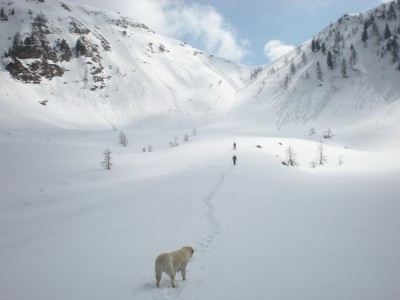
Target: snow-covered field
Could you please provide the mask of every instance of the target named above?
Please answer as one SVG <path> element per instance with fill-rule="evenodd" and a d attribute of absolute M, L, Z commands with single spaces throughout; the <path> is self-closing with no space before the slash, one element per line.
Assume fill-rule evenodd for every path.
<path fill-rule="evenodd" d="M 63 37 L 74 51 L 78 38 L 85 39 L 97 50 L 89 56 L 74 55 L 69 62 L 58 62 L 66 71 L 63 77 L 42 78 L 40 84 L 26 84 L 12 78 L 5 67 L 11 58 L 4 57 L 0 69 L 0 300 L 86 300 L 170 299 L 371 300 L 400 300 L 400 108 L 399 73 L 388 52 L 379 54 L 383 46 L 370 40 L 368 47 L 362 44 L 363 16 L 342 19 L 316 36 L 331 49 L 335 31 L 344 33 L 342 58 L 347 60 L 351 45 L 357 48 L 358 63 L 343 77 L 340 68 L 329 70 L 323 53 L 311 51 L 310 40 L 270 65 L 259 69 L 258 77 L 250 78 L 254 69 L 203 53 L 182 42 L 164 37 L 120 17 L 118 12 L 107 12 L 83 6 L 47 0 L 43 3 L 15 1 L 8 3 L 8 10 L 15 6 L 15 14 L 6 22 L 0 22 L 0 36 L 0 47 L 4 53 L 10 49 L 17 30 L 25 38 L 31 35 L 31 10 L 46 17 L 49 31 L 46 37 L 51 48 Z M 160 288 L 156 288 L 154 265 L 156 255 L 190 245 L 196 250 L 188 266 L 186 282 L 177 274 L 177 289 L 172 289 L 167 275 L 163 276 Z M 112 151 L 113 170 L 104 170 L 100 163 L 106 147 Z M 296 153 L 297 167 L 283 165 L 289 146 Z M 396 33 L 398 20 L 376 19 L 382 31 L 387 23 Z M 101 83 L 87 76 L 89 64 L 101 73 Z M 318 165 L 318 148 L 322 140 L 326 163 Z M 130 144 L 125 148 L 117 142 L 122 129 Z M 85 35 L 71 30 L 71 23 L 88 30 Z M 322 81 L 315 73 L 320 60 L 324 76 Z M 322 138 L 327 129 L 332 128 L 333 139 Z M 231 164 L 234 153 L 238 158 L 238 165 Z M 153 152 L 141 152 L 151 144 Z M 176 136 L 179 146 L 170 147 Z M 103 49 L 106 40 L 112 49 Z M 21 58 L 24 65 L 32 61 Z M 187 133 L 189 141 L 182 141 Z"/>
<path fill-rule="evenodd" d="M 317 149 L 324 128 L 316 128 L 316 135 L 309 136 L 308 127 L 297 126 L 278 131 L 259 126 L 230 126 L 228 122 L 196 128 L 197 135 L 192 135 L 192 129 L 147 131 L 124 130 L 130 143 L 125 148 L 118 144 L 118 130 L 77 130 L 38 128 L 1 130 L 0 239 L 0 298 L 10 300 L 97 299 L 333 299 L 400 299 L 400 139 L 386 128 L 375 130 L 356 129 L 338 132 L 332 140 L 323 139 L 327 161 L 325 165 L 312 168 L 310 164 L 318 156 Z M 186 282 L 177 274 L 177 289 L 171 288 L 169 278 L 164 273 L 159 290 L 155 287 L 154 260 L 159 253 L 176 250 L 186 245 L 194 246 L 196 252 L 188 266 Z M 290 167 L 282 165 L 289 144 L 297 154 L 298 167 Z M 102 153 L 108 146 L 112 152 L 113 170 L 103 170 L 100 164 Z M 180 146 L 171 148 L 168 144 L 177 135 Z M 140 151 L 149 144 L 153 146 L 152 153 Z M 233 167 L 231 159 L 235 152 L 239 163 Z M 181 142 L 185 133 L 190 135 L 189 142 Z M 238 144 L 236 152 L 231 148 L 234 141 Z M 337 165 L 341 154 L 344 164 Z"/>

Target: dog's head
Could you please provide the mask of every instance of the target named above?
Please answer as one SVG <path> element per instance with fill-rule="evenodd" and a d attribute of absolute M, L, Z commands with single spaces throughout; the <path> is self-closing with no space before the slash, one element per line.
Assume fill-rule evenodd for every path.
<path fill-rule="evenodd" d="M 183 249 L 189 253 L 190 255 L 190 257 L 192 257 L 194 252 L 194 250 L 191 246 L 187 246 L 182 248 Z"/>

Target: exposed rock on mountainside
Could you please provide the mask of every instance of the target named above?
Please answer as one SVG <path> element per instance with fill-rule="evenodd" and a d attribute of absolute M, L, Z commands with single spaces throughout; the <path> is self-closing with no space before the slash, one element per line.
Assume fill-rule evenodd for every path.
<path fill-rule="evenodd" d="M 75 116 L 73 122 L 84 123 L 88 120 L 109 124 L 151 124 L 152 117 L 157 116 L 174 122 L 207 123 L 211 117 L 240 116 L 247 109 L 252 116 L 251 121 L 272 122 L 280 127 L 290 123 L 307 123 L 321 118 L 337 122 L 351 121 L 356 113 L 359 120 L 368 115 L 373 115 L 380 120 L 391 118 L 398 119 L 400 70 L 399 50 L 400 20 L 399 1 L 383 4 L 367 12 L 354 15 L 345 15 L 288 54 L 269 65 L 252 67 L 240 65 L 205 53 L 182 42 L 156 34 L 147 27 L 115 12 L 53 0 L 46 1 L 10 2 L 3 5 L 0 15 L 0 47 L 4 52 L 0 74 L 6 93 L 13 95 L 18 101 L 7 98 L 3 99 L 5 107 L 19 115 L 18 103 L 22 102 L 26 108 L 46 97 L 58 113 L 53 113 L 46 118 L 70 122 L 65 112 Z"/>

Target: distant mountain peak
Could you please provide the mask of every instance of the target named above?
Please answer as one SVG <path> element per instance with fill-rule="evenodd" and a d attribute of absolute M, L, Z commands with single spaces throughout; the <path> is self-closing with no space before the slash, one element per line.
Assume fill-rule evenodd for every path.
<path fill-rule="evenodd" d="M 242 66 L 193 48 L 180 41 L 156 34 L 146 26 L 118 13 L 57 0 L 9 2 L 0 8 L 0 46 L 4 54 L 0 66 L 0 73 L 6 92 L 10 97 L 2 98 L 5 107 L 17 115 L 21 115 L 20 106 L 22 102 L 26 109 L 36 111 L 38 103 L 46 103 L 45 110 L 40 110 L 47 118 L 34 114 L 23 117 L 29 119 L 48 119 L 63 123 L 85 123 L 90 120 L 95 123 L 118 124 L 150 124 L 156 115 L 160 123 L 170 122 L 174 124 L 191 123 L 207 123 L 213 118 L 227 115 L 240 116 L 245 110 L 255 120 L 274 123 L 279 127 L 289 124 L 306 123 L 321 119 L 333 122 L 343 122 L 373 114 L 382 115 L 399 101 L 400 63 L 399 56 L 400 16 L 399 1 L 381 5 L 367 12 L 354 15 L 346 14 L 294 50 L 270 65 L 254 67 Z"/>

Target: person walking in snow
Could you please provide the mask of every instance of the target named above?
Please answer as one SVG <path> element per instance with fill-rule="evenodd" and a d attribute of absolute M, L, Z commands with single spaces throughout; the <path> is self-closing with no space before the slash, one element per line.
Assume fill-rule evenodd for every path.
<path fill-rule="evenodd" d="M 236 165 L 237 158 L 235 154 L 232 158 L 234 166 L 235 165 Z"/>
<path fill-rule="evenodd" d="M 233 150 L 236 150 L 236 143 L 234 141 L 233 146 Z"/>

